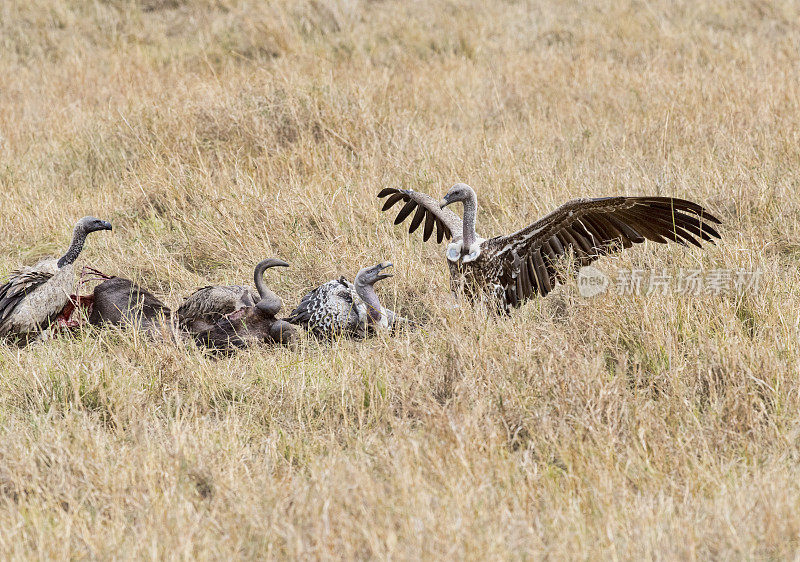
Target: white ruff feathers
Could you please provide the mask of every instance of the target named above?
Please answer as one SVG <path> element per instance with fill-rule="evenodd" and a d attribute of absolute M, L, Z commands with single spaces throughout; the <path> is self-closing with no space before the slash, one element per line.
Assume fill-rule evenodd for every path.
<path fill-rule="evenodd" d="M 459 240 L 455 242 L 450 243 L 447 248 L 446 255 L 447 259 L 452 262 L 458 262 L 459 260 L 463 263 L 468 263 L 476 260 L 481 255 L 481 246 L 486 240 L 480 237 L 477 237 L 476 241 L 468 247 L 468 251 L 462 258 L 463 240 Z"/>

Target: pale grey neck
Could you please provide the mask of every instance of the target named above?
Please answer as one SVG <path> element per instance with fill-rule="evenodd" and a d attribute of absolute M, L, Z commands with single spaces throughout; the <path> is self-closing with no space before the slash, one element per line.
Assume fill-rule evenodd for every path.
<path fill-rule="evenodd" d="M 359 296 L 364 301 L 367 306 L 367 311 L 369 319 L 371 323 L 379 323 L 382 317 L 382 311 L 377 294 L 374 289 L 373 285 L 356 285 L 356 291 Z"/>
<path fill-rule="evenodd" d="M 468 252 L 469 247 L 477 240 L 477 236 L 475 228 L 477 207 L 477 198 L 473 190 L 472 192 L 471 190 L 469 198 L 463 201 L 464 212 L 463 221 L 463 243 L 462 245 L 463 251 Z"/>
<path fill-rule="evenodd" d="M 72 242 L 65 254 L 61 257 L 57 263 L 57 267 L 61 268 L 66 265 L 73 264 L 77 259 L 84 245 L 87 235 L 86 231 L 83 227 L 77 226 L 74 231 Z"/>

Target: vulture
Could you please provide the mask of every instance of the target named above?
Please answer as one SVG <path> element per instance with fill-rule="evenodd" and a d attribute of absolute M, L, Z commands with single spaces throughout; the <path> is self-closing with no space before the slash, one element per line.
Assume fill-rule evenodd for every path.
<path fill-rule="evenodd" d="M 266 269 L 277 266 L 288 267 L 289 263 L 276 259 L 268 259 L 259 263 L 255 269 L 255 283 L 259 296 L 247 295 L 257 301 L 251 306 L 240 307 L 240 303 L 246 299 L 235 296 L 231 297 L 223 295 L 241 295 L 243 287 L 209 287 L 201 290 L 190 296 L 181 308 L 186 308 L 189 300 L 201 294 L 196 300 L 207 299 L 205 303 L 192 305 L 198 310 L 213 311 L 217 319 L 209 328 L 195 333 L 195 340 L 200 344 L 214 351 L 227 354 L 238 348 L 243 348 L 256 343 L 266 343 L 289 344 L 295 340 L 297 333 L 296 328 L 286 321 L 276 317 L 282 306 L 282 301 L 277 295 L 264 285 L 263 276 Z M 217 291 L 216 289 L 233 289 L 230 291 Z M 215 289 L 203 294 L 206 289 Z M 215 301 L 210 295 L 217 295 Z"/>
<path fill-rule="evenodd" d="M 165 327 L 168 332 L 172 332 L 172 314 L 169 308 L 150 292 L 128 279 L 117 277 L 112 277 L 96 286 L 90 299 L 86 299 L 90 302 L 89 324 L 97 325 L 131 326 L 155 336 L 163 333 Z"/>
<path fill-rule="evenodd" d="M 301 325 L 315 337 L 330 340 L 338 336 L 347 336 L 356 339 L 364 339 L 379 329 L 393 328 L 401 323 L 412 323 L 381 306 L 374 288 L 376 282 L 393 276 L 383 271 L 394 265 L 390 262 L 383 262 L 374 266 L 360 269 L 352 284 L 344 277 L 326 282 L 303 297 L 300 303 L 287 319 L 289 323 Z"/>
<path fill-rule="evenodd" d="M 73 265 L 80 253 L 89 233 L 101 230 L 112 230 L 112 225 L 108 222 L 92 217 L 84 217 L 79 220 L 74 228 L 72 241 L 66 253 L 59 258 L 47 258 L 30 267 L 25 267 L 12 273 L 6 283 L 0 286 L 0 338 L 12 338 L 26 341 L 34 337 L 41 337 L 42 333 L 59 315 L 68 303 L 74 288 L 74 276 Z"/>
<path fill-rule="evenodd" d="M 254 282 L 258 293 L 254 293 L 249 287 L 239 285 L 219 286 L 209 286 L 199 289 L 187 297 L 177 313 L 181 326 L 190 332 L 197 333 L 209 330 L 224 317 L 247 308 L 253 308 L 258 302 L 262 306 L 277 306 L 275 313 L 282 307 L 282 301 L 264 285 L 263 275 L 266 270 L 272 267 L 288 267 L 289 263 L 276 259 L 266 259 L 257 264 L 254 271 Z"/>
<path fill-rule="evenodd" d="M 721 237 L 713 225 L 722 223 L 699 204 L 679 198 L 649 196 L 635 197 L 622 196 L 572 200 L 530 225 L 511 234 L 484 239 L 475 230 L 477 199 L 474 190 L 466 184 L 458 183 L 449 190 L 441 201 L 416 191 L 391 188 L 383 189 L 377 196 L 386 199 L 382 209 L 386 211 L 399 202 L 405 203 L 394 221 L 398 225 L 414 212 L 409 229 L 411 234 L 424 223 L 423 238 L 426 242 L 436 229 L 437 241 L 451 240 L 447 247 L 446 256 L 451 276 L 451 289 L 455 294 L 462 292 L 472 302 L 485 299 L 492 303 L 500 313 L 507 313 L 535 295 L 545 296 L 563 279 L 557 266 L 558 259 L 568 256 L 577 267 L 582 267 L 618 248 L 626 248 L 646 240 L 662 243 L 673 241 L 685 246 L 692 245 L 700 247 L 702 241 L 712 242 Z M 463 220 L 446 207 L 456 202 L 464 204 Z"/>

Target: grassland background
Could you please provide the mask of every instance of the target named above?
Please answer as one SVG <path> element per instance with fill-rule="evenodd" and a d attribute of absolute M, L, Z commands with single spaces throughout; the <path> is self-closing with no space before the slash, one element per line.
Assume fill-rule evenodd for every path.
<path fill-rule="evenodd" d="M 797 556 L 800 525 L 800 374 L 798 367 L 800 224 L 800 8 L 794 1 L 721 1 L 480 2 L 167 0 L 109 1 L 9 0 L 0 4 L 0 273 L 63 250 L 75 219 L 88 213 L 113 221 L 115 231 L 92 236 L 80 262 L 139 280 L 172 305 L 202 284 L 248 281 L 254 264 L 265 256 L 287 259 L 291 269 L 270 272 L 268 281 L 290 307 L 313 285 L 388 258 L 396 264 L 396 277 L 378 287 L 383 299 L 415 318 L 429 318 L 425 329 L 398 337 L 320 347 L 304 340 L 297 350 L 258 348 L 218 362 L 191 348 L 152 343 L 135 333 L 92 331 L 24 349 L 0 347 L 0 554 L 4 558 L 150 558 L 225 559 L 233 557 L 442 558 L 780 558 Z M 572 197 L 656 193 L 697 199 L 725 220 L 723 243 L 704 251 L 649 246 L 598 262 L 599 268 L 708 267 L 762 269 L 761 291 L 744 295 L 579 298 L 571 285 L 499 321 L 441 305 L 448 288 L 442 248 L 409 236 L 380 211 L 375 193 L 390 185 L 442 194 L 456 180 L 473 184 L 480 198 L 479 230 L 484 236 L 514 230 Z"/>

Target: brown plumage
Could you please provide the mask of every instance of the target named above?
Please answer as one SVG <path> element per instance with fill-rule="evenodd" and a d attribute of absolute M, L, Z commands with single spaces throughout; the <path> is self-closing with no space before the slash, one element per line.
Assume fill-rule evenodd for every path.
<path fill-rule="evenodd" d="M 446 254 L 451 275 L 451 288 L 455 291 L 463 291 L 472 300 L 486 297 L 498 304 L 500 310 L 507 311 L 535 295 L 547 295 L 561 280 L 557 268 L 557 260 L 571 255 L 576 266 L 581 267 L 618 248 L 626 248 L 646 240 L 662 243 L 673 241 L 683 245 L 701 246 L 701 241 L 711 241 L 721 236 L 711 224 L 721 224 L 719 220 L 698 204 L 687 200 L 665 197 L 610 197 L 570 201 L 534 223 L 514 233 L 485 240 L 478 236 L 475 230 L 477 199 L 472 188 L 464 184 L 455 184 L 440 203 L 430 197 L 410 190 L 383 189 L 378 196 L 388 198 L 382 210 L 387 210 L 400 201 L 406 202 L 394 223 L 398 224 L 416 210 L 409 232 L 413 232 L 425 221 L 425 239 L 430 238 L 433 223 L 440 229 L 439 241 L 452 238 Z M 459 200 L 464 204 L 464 221 L 444 207 Z"/>
<path fill-rule="evenodd" d="M 281 300 L 264 285 L 263 276 L 265 271 L 272 267 L 287 267 L 288 263 L 275 259 L 266 259 L 257 264 L 254 271 L 254 281 L 258 294 L 245 286 L 238 285 L 218 286 L 208 286 L 197 290 L 188 297 L 177 311 L 178 317 L 182 327 L 193 333 L 197 333 L 209 330 L 218 322 L 228 315 L 247 308 L 251 308 L 264 299 L 268 300 L 280 309 Z"/>
<path fill-rule="evenodd" d="M 195 339 L 199 344 L 217 352 L 226 353 L 258 343 L 288 344 L 295 340 L 297 333 L 296 328 L 287 322 L 276 317 L 282 306 L 282 300 L 264 284 L 263 275 L 267 268 L 278 266 L 285 267 L 289 264 L 279 259 L 267 259 L 257 264 L 254 274 L 254 280 L 258 293 L 258 301 L 252 306 L 245 307 L 221 316 L 209 329 L 195 333 Z"/>

